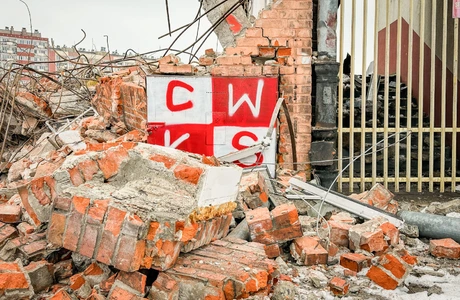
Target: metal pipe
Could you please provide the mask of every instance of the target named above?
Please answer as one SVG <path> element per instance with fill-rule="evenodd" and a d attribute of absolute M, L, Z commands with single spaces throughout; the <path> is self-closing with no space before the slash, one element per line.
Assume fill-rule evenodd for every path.
<path fill-rule="evenodd" d="M 423 237 L 437 239 L 447 238 L 451 238 L 456 241 L 460 243 L 460 231 L 457 229 L 460 228 L 460 218 L 454 218 L 438 215 L 416 212 L 406 211 L 402 211 L 397 214 L 404 220 L 404 222 L 409 224 L 418 226 L 420 236 Z"/>

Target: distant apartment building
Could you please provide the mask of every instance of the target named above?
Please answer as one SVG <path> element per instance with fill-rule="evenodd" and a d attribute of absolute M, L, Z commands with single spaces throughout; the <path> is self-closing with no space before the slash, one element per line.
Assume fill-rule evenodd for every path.
<path fill-rule="evenodd" d="M 54 60 L 54 53 L 49 51 L 49 39 L 41 36 L 41 34 L 37 29 L 32 33 L 23 28 L 19 31 L 14 30 L 13 26 L 0 29 L 0 67 L 5 68 L 9 68 L 9 65 L 13 62 L 24 65 L 30 63 L 34 63 L 29 66 L 39 71 L 48 72 L 55 72 L 55 65 L 49 62 Z"/>
<path fill-rule="evenodd" d="M 115 72 L 126 67 L 137 64 L 137 60 L 152 62 L 154 57 L 137 57 L 136 60 L 130 59 L 124 60 L 124 54 L 120 54 L 116 51 L 109 52 L 105 47 L 101 47 L 99 51 L 94 49 L 79 48 L 78 51 L 73 47 L 59 46 L 54 46 L 51 38 L 51 45 L 49 38 L 42 37 L 41 33 L 37 29 L 32 33 L 23 28 L 16 32 L 12 26 L 4 29 L 0 29 L 0 74 L 10 67 L 12 63 L 23 64 L 21 65 L 30 64 L 30 67 L 38 71 L 52 73 L 66 71 L 70 71 L 75 68 L 84 67 L 90 65 L 94 66 L 92 71 L 96 71 L 101 74 Z M 27 76 L 22 79 L 27 81 Z"/>

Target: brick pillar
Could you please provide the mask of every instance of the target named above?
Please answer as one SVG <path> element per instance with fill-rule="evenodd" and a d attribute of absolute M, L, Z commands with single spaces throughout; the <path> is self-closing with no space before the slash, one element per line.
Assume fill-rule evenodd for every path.
<path fill-rule="evenodd" d="M 312 81 L 311 76 L 312 32 L 313 23 L 312 0 L 283 0 L 274 2 L 270 9 L 263 10 L 260 14 L 253 27 L 246 30 L 245 36 L 237 39 L 235 47 L 226 47 L 224 55 L 216 59 L 216 63 L 210 73 L 215 76 L 279 76 L 279 91 L 286 100 L 289 115 L 293 125 L 295 143 L 297 150 L 296 162 L 308 162 L 311 142 L 311 123 L 312 117 L 311 94 Z M 293 159 L 291 139 L 286 116 L 281 113 L 280 122 L 280 136 L 278 152 L 278 159 L 284 168 L 293 168 Z M 298 170 L 309 170 L 309 164 L 299 164 Z"/>

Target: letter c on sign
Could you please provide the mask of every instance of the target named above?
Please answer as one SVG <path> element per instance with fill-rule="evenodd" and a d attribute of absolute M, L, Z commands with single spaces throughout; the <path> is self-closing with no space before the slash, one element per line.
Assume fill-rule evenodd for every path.
<path fill-rule="evenodd" d="M 232 140 L 232 145 L 235 149 L 240 150 L 247 148 L 249 147 L 247 146 L 242 145 L 241 146 L 240 141 L 242 137 L 247 137 L 251 138 L 254 142 L 257 142 L 258 138 L 257 137 L 254 133 L 247 131 L 243 131 L 236 133 Z M 255 153 L 256 159 L 255 163 L 248 165 L 244 164 L 239 161 L 235 161 L 236 164 L 244 168 L 257 166 L 262 164 L 264 159 L 262 153 Z"/>
<path fill-rule="evenodd" d="M 166 99 L 166 105 L 169 110 L 174 112 L 181 111 L 189 109 L 193 107 L 193 102 L 190 100 L 184 103 L 180 104 L 174 104 L 173 101 L 173 93 L 175 88 L 178 87 L 183 88 L 189 91 L 189 92 L 193 92 L 194 88 L 188 84 L 178 80 L 174 80 L 170 81 L 167 88 Z"/>

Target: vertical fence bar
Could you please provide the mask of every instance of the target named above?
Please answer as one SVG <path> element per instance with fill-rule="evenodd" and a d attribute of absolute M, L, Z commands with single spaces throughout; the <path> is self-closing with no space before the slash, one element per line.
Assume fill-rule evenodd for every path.
<path fill-rule="evenodd" d="M 399 142 L 400 136 L 400 109 L 401 101 L 400 103 L 401 91 L 401 37 L 402 32 L 401 7 L 401 1 L 398 1 L 398 9 L 397 32 L 397 41 L 396 48 L 397 46 L 396 69 L 396 100 L 395 119 L 395 123 L 396 131 L 395 138 L 396 144 L 394 145 L 395 149 L 395 192 L 399 192 L 399 181 L 400 173 L 399 175 L 400 152 L 400 146 Z"/>
<path fill-rule="evenodd" d="M 407 86 L 407 106 L 406 110 L 407 114 L 406 116 L 407 120 L 407 130 L 410 131 L 412 126 L 412 87 L 413 69 L 412 71 L 413 61 L 412 57 L 413 55 L 413 24 L 414 20 L 413 5 L 413 0 L 410 0 L 409 9 L 409 28 L 408 47 Z M 411 165 L 412 151 L 411 147 L 412 135 L 406 141 L 406 191 L 409 192 L 411 191 Z"/>
<path fill-rule="evenodd" d="M 374 66 L 372 88 L 373 93 L 372 108 L 372 145 L 376 145 L 377 141 L 377 130 L 376 132 L 377 124 L 377 107 L 378 87 L 377 83 L 380 82 L 378 74 L 378 50 L 379 42 L 378 44 L 379 22 L 379 13 L 378 15 L 379 0 L 375 0 L 374 25 Z M 377 157 L 376 148 L 372 153 L 372 185 L 375 185 L 377 176 Z"/>
<path fill-rule="evenodd" d="M 431 41 L 431 55 L 430 78 L 430 117 L 429 148 L 429 191 L 433 193 L 433 189 L 434 155 L 434 141 L 435 109 L 435 73 L 436 51 L 436 11 L 437 1 L 432 0 L 431 3 Z"/>
<path fill-rule="evenodd" d="M 419 81 L 418 112 L 418 153 L 417 157 L 418 169 L 418 192 L 422 192 L 422 188 L 423 166 L 422 162 L 423 146 L 423 131 L 422 133 L 423 125 L 423 107 L 424 77 L 424 61 L 425 27 L 425 0 L 420 0 L 420 20 L 419 24 L 420 28 L 420 35 L 419 54 L 420 54 L 419 61 Z"/>
<path fill-rule="evenodd" d="M 367 65 L 367 21 L 368 5 L 367 1 L 364 1 L 363 6 L 363 28 L 362 67 L 362 80 L 361 103 L 361 149 L 360 153 L 363 154 L 365 151 L 366 141 L 365 139 L 366 135 L 365 131 L 366 125 L 366 117 L 367 89 L 366 63 Z M 363 192 L 365 191 L 365 179 L 366 175 L 365 166 L 366 157 L 362 156 L 360 160 L 361 162 L 361 184 L 360 191 Z"/>
<path fill-rule="evenodd" d="M 345 0 L 340 5 L 340 31 L 339 60 L 340 64 L 339 75 L 338 101 L 338 162 L 338 171 L 342 170 L 343 166 L 343 113 L 342 115 L 343 109 L 343 51 L 344 45 L 343 47 L 344 41 L 344 12 Z M 338 191 L 342 193 L 342 187 L 343 183 L 342 178 L 343 174 L 338 177 Z"/>
<path fill-rule="evenodd" d="M 390 23 L 390 0 L 386 0 L 386 25 L 385 48 L 385 68 L 384 101 L 384 133 L 383 166 L 383 179 L 385 188 L 388 188 L 388 134 L 389 112 L 389 78 L 390 56 L 390 30 L 391 32 Z"/>
<path fill-rule="evenodd" d="M 451 188 L 452 192 L 456 191 L 457 176 L 456 175 L 457 167 L 456 163 L 457 155 L 457 120 L 458 98 L 458 55 L 459 49 L 458 45 L 459 29 L 459 19 L 454 19 L 454 36 L 453 59 L 453 96 L 452 127 L 452 184 Z"/>
<path fill-rule="evenodd" d="M 447 17 L 448 19 L 447 12 L 448 7 L 447 4 L 448 0 L 443 0 L 443 33 L 442 37 L 443 41 L 442 46 L 442 69 L 441 106 L 441 148 L 440 171 L 440 192 L 445 192 L 445 161 L 446 129 L 446 93 L 447 59 Z"/>
<path fill-rule="evenodd" d="M 355 84 L 355 47 L 356 31 L 355 33 L 356 25 L 356 0 L 352 0 L 352 22 L 351 31 L 352 29 L 351 38 L 351 62 L 350 85 L 350 123 L 349 148 L 349 152 L 350 162 L 353 160 L 354 156 L 354 103 L 355 98 L 354 94 Z M 349 186 L 349 191 L 353 193 L 354 185 L 354 165 L 352 162 L 349 167 L 349 175 L 350 179 Z"/>

